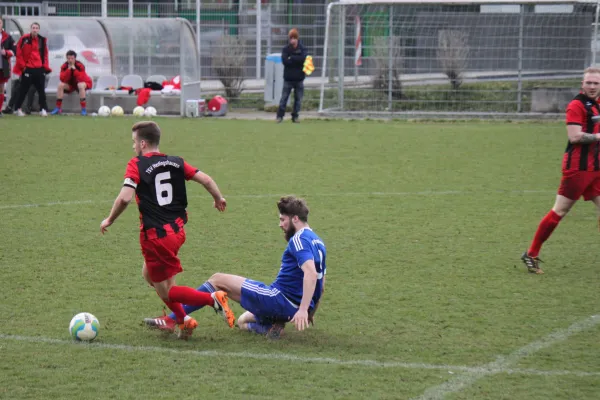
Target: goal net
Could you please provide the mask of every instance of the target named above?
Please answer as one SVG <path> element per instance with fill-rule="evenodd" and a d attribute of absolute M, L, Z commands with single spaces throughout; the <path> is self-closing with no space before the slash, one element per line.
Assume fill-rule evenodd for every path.
<path fill-rule="evenodd" d="M 584 68 L 600 61 L 600 46 L 596 45 L 598 34 L 598 0 L 580 1 L 560 1 L 542 0 L 525 2 L 512 0 L 494 1 L 469 1 L 339 0 L 328 5 L 327 9 L 319 108 L 320 113 L 333 114 L 412 116 L 437 116 L 468 117 L 562 115 L 566 101 L 576 95 Z"/>

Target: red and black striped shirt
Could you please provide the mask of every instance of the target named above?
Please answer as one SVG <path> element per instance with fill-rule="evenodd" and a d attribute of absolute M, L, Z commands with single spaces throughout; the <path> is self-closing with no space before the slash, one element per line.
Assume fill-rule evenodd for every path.
<path fill-rule="evenodd" d="M 569 142 L 567 146 L 563 157 L 562 168 L 563 172 L 572 171 L 600 171 L 600 142 L 596 142 L 587 144 L 573 143 Z M 595 100 L 580 93 L 568 104 L 566 112 L 566 121 L 567 125 L 580 125 L 583 133 L 600 133 L 600 125 L 593 122 L 592 117 L 600 115 L 600 107 Z"/>
<path fill-rule="evenodd" d="M 179 232 L 187 221 L 187 195 L 185 181 L 192 178 L 198 170 L 185 162 L 181 157 L 171 156 L 155 152 L 132 158 L 127 165 L 124 185 L 134 188 L 136 192 L 136 199 L 140 214 L 140 230 L 145 233 L 145 239 L 159 238 Z"/>

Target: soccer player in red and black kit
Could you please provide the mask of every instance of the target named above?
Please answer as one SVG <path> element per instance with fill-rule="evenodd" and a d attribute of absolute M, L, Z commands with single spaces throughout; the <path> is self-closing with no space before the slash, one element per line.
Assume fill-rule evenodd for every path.
<path fill-rule="evenodd" d="M 175 285 L 175 276 L 183 270 L 177 255 L 186 238 L 184 225 L 187 221 L 187 205 L 186 180 L 192 180 L 203 185 L 214 199 L 214 207 L 221 212 L 225 211 L 226 203 L 216 183 L 210 176 L 191 166 L 180 157 L 164 155 L 158 149 L 161 133 L 159 126 L 150 121 L 136 123 L 132 128 L 133 148 L 137 156 L 130 160 L 126 169 L 124 185 L 114 203 L 109 216 L 102 221 L 100 228 L 103 234 L 123 212 L 135 195 L 140 214 L 140 241 L 144 262 L 142 273 L 144 277 L 165 303 L 175 314 L 179 329 L 178 337 L 186 339 L 198 325 L 196 321 L 185 313 L 182 304 L 200 306 L 209 305 L 222 315 L 229 326 L 233 328 L 235 317 L 228 304 L 226 292 L 218 291 L 211 294 L 198 291 L 194 288 Z"/>
<path fill-rule="evenodd" d="M 0 118 L 2 115 L 2 109 L 4 101 L 4 93 L 5 85 L 8 81 L 10 77 L 10 60 L 16 51 L 14 40 L 8 33 L 3 30 L 3 23 L 2 16 L 0 16 Z"/>
<path fill-rule="evenodd" d="M 563 157 L 562 166 L 562 177 L 557 196 L 553 207 L 540 222 L 531 245 L 521 258 L 530 273 L 544 274 L 539 265 L 540 261 L 538 255 L 543 244 L 550 236 L 563 217 L 567 214 L 579 198 L 583 196 L 585 201 L 593 201 L 600 213 L 600 126 L 594 121 L 600 114 L 600 107 L 597 101 L 600 94 L 600 68 L 587 68 L 584 72 L 581 91 L 567 106 L 566 117 L 568 144 Z"/>

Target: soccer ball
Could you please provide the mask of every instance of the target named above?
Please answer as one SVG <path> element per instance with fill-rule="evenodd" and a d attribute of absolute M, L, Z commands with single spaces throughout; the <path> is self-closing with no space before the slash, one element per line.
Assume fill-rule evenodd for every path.
<path fill-rule="evenodd" d="M 99 331 L 99 322 L 97 318 L 93 315 L 89 313 L 83 312 L 74 316 L 71 321 L 69 326 L 69 330 L 70 334 L 75 340 L 82 341 L 90 341 L 94 340 L 97 336 Z"/>
<path fill-rule="evenodd" d="M 154 107 L 150 106 L 146 108 L 144 114 L 147 117 L 153 117 L 157 115 L 157 111 Z"/>
<path fill-rule="evenodd" d="M 103 106 L 99 108 L 98 113 L 99 116 L 106 117 L 110 115 L 111 113 L 111 109 L 107 106 Z"/>
<path fill-rule="evenodd" d="M 124 115 L 124 111 L 122 107 L 117 105 L 118 106 L 114 106 L 111 110 L 111 115 L 114 116 L 122 116 Z"/>
<path fill-rule="evenodd" d="M 144 108 L 140 106 L 136 106 L 133 110 L 133 115 L 137 117 L 141 117 L 144 116 L 145 112 Z"/>

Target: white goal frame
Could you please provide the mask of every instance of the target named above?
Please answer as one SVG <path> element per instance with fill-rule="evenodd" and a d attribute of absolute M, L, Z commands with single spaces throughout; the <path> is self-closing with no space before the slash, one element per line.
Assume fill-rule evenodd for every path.
<path fill-rule="evenodd" d="M 587 66 L 596 64 L 596 57 L 600 58 L 600 40 L 598 40 L 598 25 L 600 14 L 600 0 L 482 0 L 478 1 L 468 0 L 438 0 L 425 2 L 413 0 L 336 0 L 327 5 L 325 25 L 325 32 L 318 112 L 321 114 L 371 116 L 384 116 L 462 117 L 470 118 L 475 117 L 512 116 L 563 117 L 563 113 L 545 113 L 525 112 L 522 107 L 523 93 L 522 81 L 523 81 L 521 56 L 523 52 L 523 27 L 519 35 L 519 58 L 516 77 L 518 86 L 517 93 L 517 112 L 473 112 L 465 111 L 459 112 L 415 111 L 392 111 L 392 54 L 390 50 L 387 85 L 389 85 L 387 92 L 389 106 L 380 111 L 366 111 L 348 110 L 344 108 L 344 92 L 346 88 L 345 83 L 352 78 L 345 70 L 347 66 L 344 59 L 349 57 L 345 53 L 347 49 L 347 16 L 345 12 L 347 6 L 384 5 L 395 6 L 404 5 L 427 6 L 466 5 L 492 5 L 521 6 L 520 16 L 524 13 L 525 6 L 532 5 L 566 5 L 585 4 L 595 6 L 595 18 L 589 22 L 593 27 L 593 37 L 590 37 L 590 48 L 598 50 L 591 52 L 591 62 Z M 334 16 L 346 22 L 337 27 L 337 48 L 330 46 L 332 32 L 332 11 L 336 8 L 340 8 L 339 13 Z M 339 106 L 330 108 L 325 105 L 327 90 L 336 90 Z M 390 7 L 389 16 L 389 48 L 392 48 L 393 38 L 392 28 L 393 22 L 392 7 Z M 335 75 L 327 76 L 330 68 L 328 64 L 328 59 L 337 60 Z M 586 65 L 581 65 L 581 70 L 571 72 L 570 78 L 579 78 Z M 354 61 L 359 65 L 361 57 L 360 53 L 362 49 L 357 43 L 357 53 Z M 356 35 L 360 35 L 360 23 Z M 329 55 L 329 51 L 335 51 L 335 55 Z M 363 83 L 367 80 L 364 76 Z"/>

